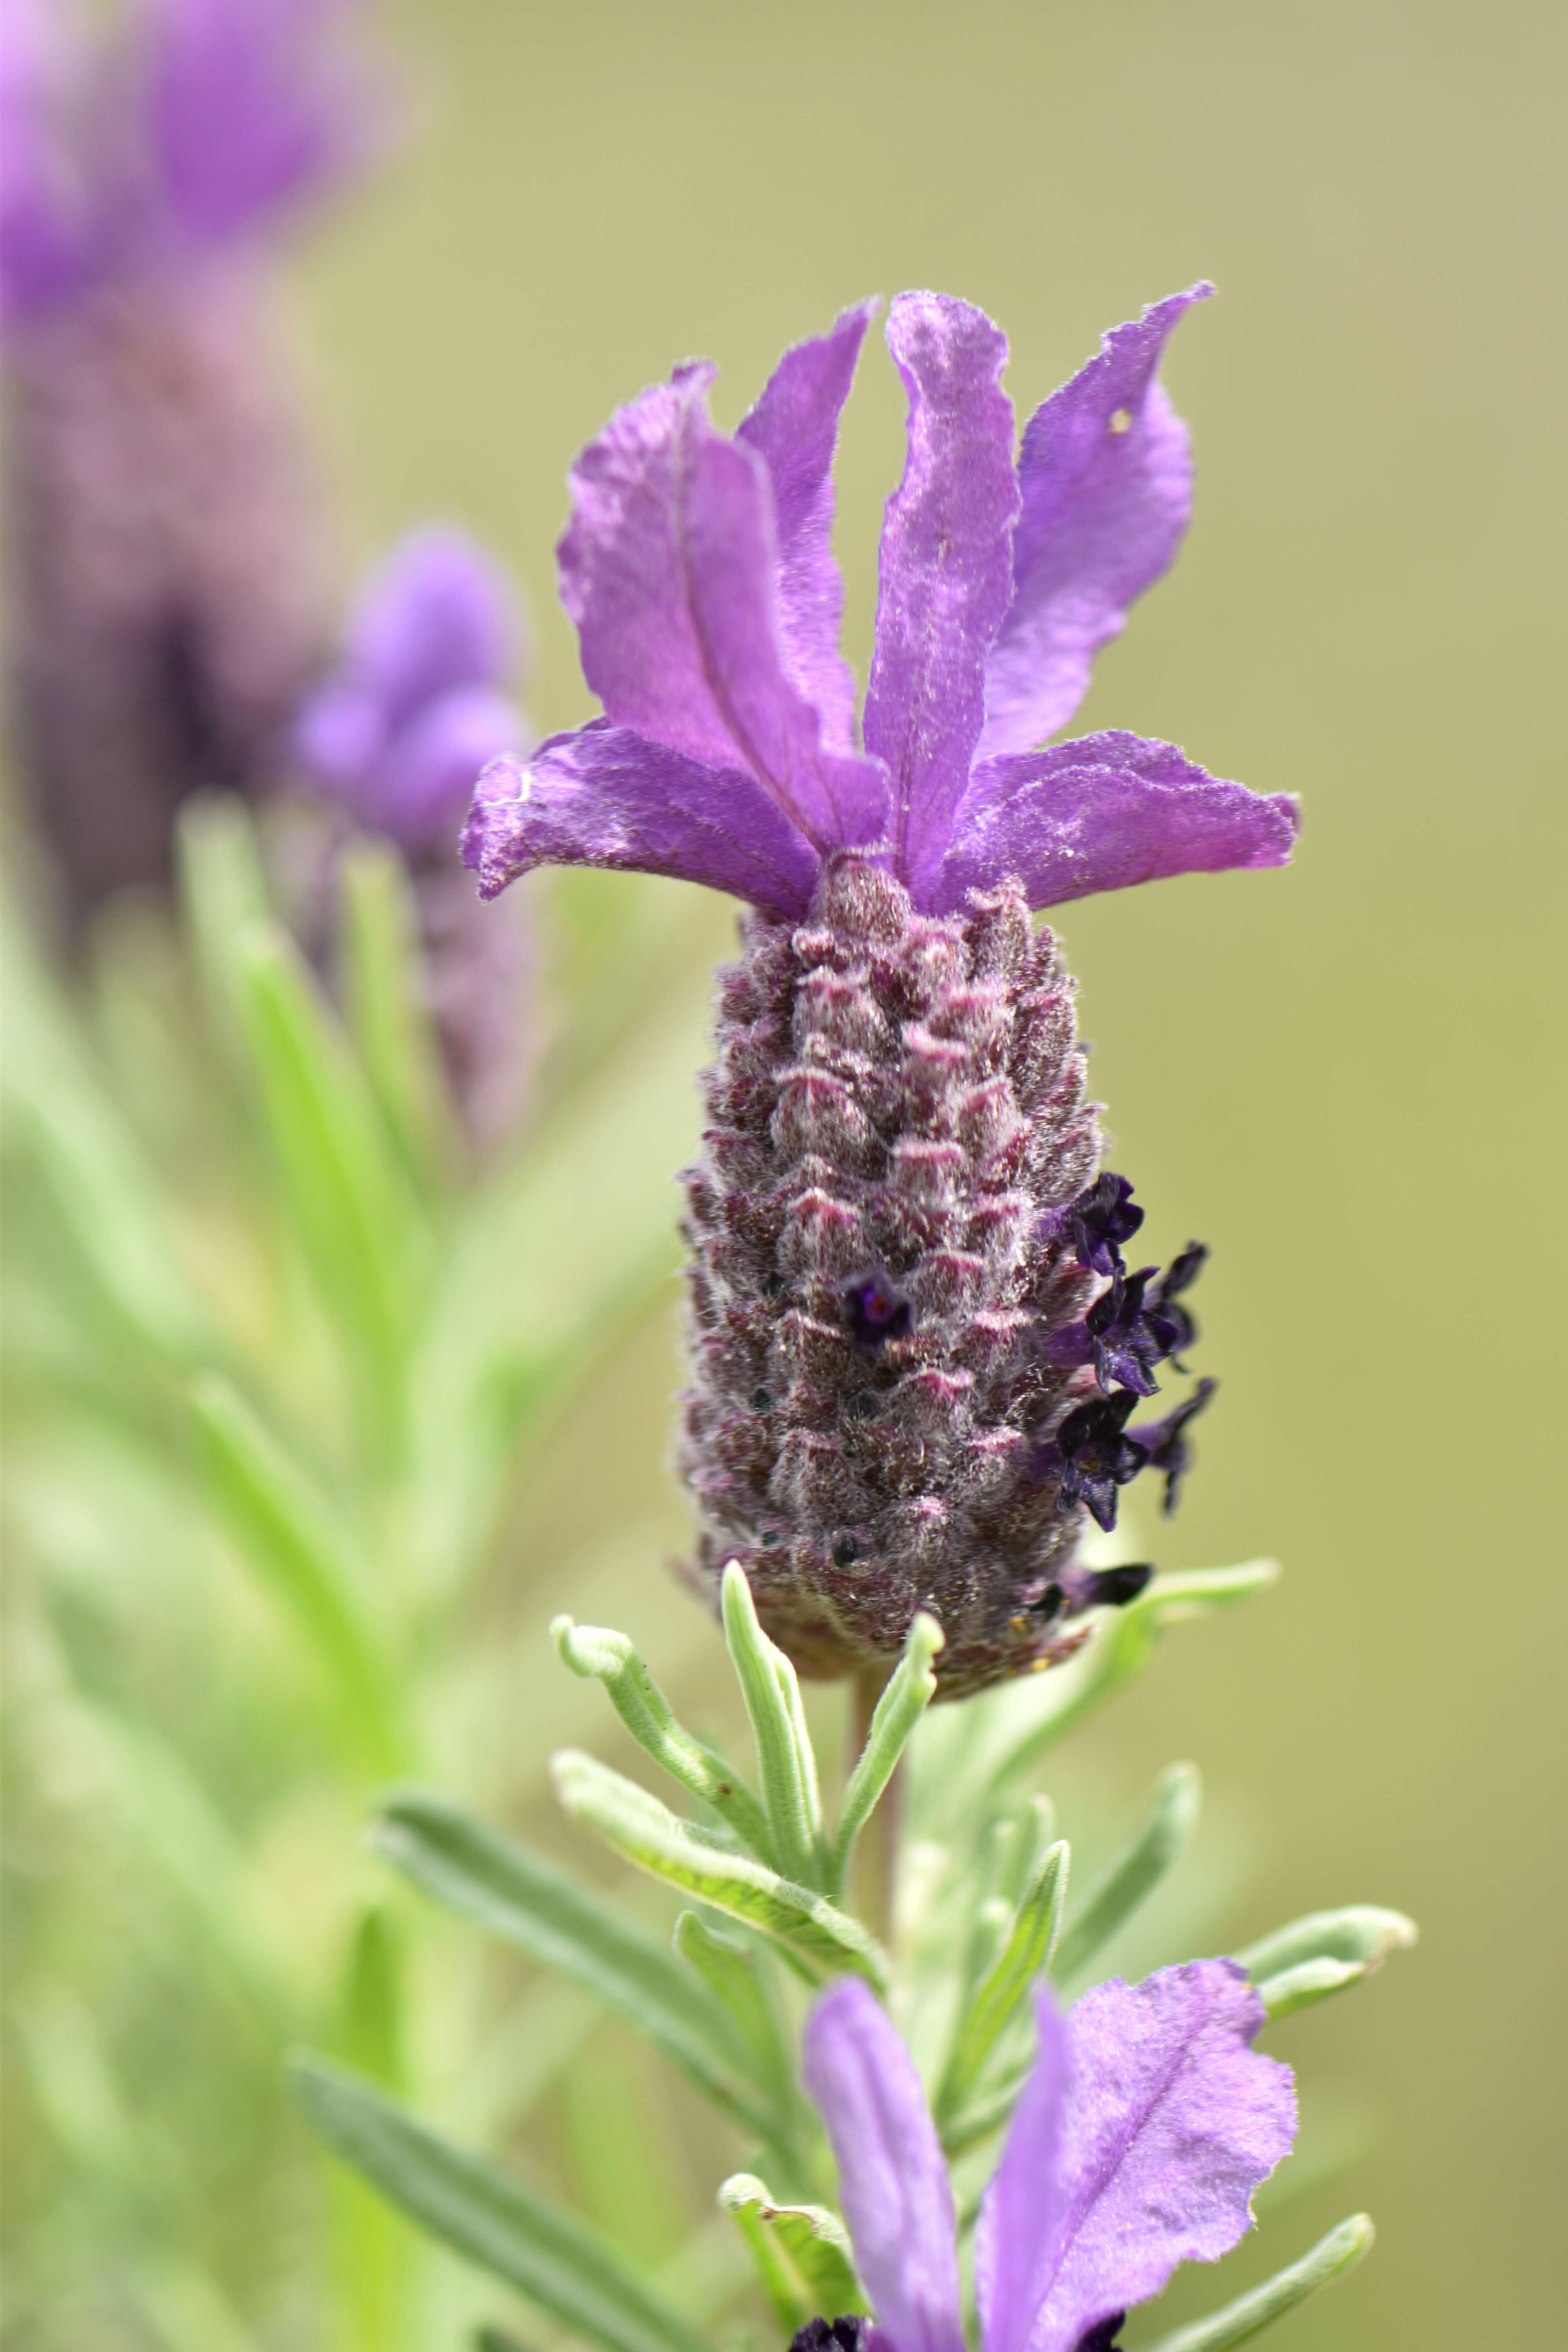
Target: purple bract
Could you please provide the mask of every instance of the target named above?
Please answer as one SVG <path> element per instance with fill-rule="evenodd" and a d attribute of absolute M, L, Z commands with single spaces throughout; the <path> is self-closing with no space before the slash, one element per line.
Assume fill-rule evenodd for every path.
<path fill-rule="evenodd" d="M 984 2352 L 1083 2352 L 1110 2344 L 1128 2309 L 1159 2293 L 1181 2261 L 1218 2259 L 1251 2227 L 1250 2197 L 1291 2149 L 1297 2113 L 1289 2070 L 1249 2048 L 1264 2019 L 1262 2004 L 1236 1963 L 1212 1959 L 1163 1969 L 1133 1988 L 1116 1979 L 1088 1991 L 1063 2020 L 1047 1991 L 1038 1998 L 1039 2054 L 1022 2093 L 978 2222 L 974 2267 Z M 803 2076 L 834 2143 L 843 2206 L 883 2352 L 964 2352 L 952 2186 L 917 2073 L 899 2035 L 864 1984 L 845 1979 L 822 1996 L 805 2029 Z"/>
<path fill-rule="evenodd" d="M 858 745 L 852 681 L 837 648 L 843 590 L 831 552 L 832 461 L 839 417 L 873 306 L 847 310 L 828 335 L 793 348 L 733 437 L 716 432 L 707 411 L 710 366 L 689 364 L 622 409 L 573 469 L 573 519 L 560 547 L 562 590 L 604 718 L 543 744 L 528 765 L 502 761 L 481 782 L 464 853 L 488 896 L 540 863 L 630 867 L 686 878 L 741 896 L 773 916 L 799 919 L 833 850 L 858 848 L 889 868 L 920 914 L 957 913 L 970 892 L 1016 876 L 1034 908 L 1166 875 L 1284 863 L 1297 829 L 1293 802 L 1210 777 L 1172 745 L 1112 731 L 1041 749 L 1082 698 L 1093 654 L 1121 628 L 1128 604 L 1169 566 L 1188 519 L 1191 473 L 1186 436 L 1155 375 L 1167 336 L 1207 286 L 1196 286 L 1108 335 L 1100 354 L 1033 415 L 1015 463 L 1013 408 L 998 384 L 1007 345 L 982 312 L 948 296 L 910 292 L 893 300 L 887 334 L 910 398 L 908 461 L 884 526 L 876 644 Z"/>

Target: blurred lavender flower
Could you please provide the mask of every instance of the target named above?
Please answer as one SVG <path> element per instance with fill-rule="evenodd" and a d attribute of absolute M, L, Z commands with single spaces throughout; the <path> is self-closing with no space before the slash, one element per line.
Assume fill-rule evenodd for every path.
<path fill-rule="evenodd" d="M 497 926 L 475 900 L 456 856 L 462 817 L 479 772 L 495 757 L 529 742 L 529 722 L 504 689 L 522 667 L 523 632 L 509 582 L 484 551 L 459 531 L 429 528 L 405 538 L 370 578 L 351 618 L 339 667 L 308 698 L 294 728 L 293 749 L 300 779 L 360 827 L 386 835 L 397 845 L 414 883 L 423 937 L 425 977 L 452 1088 L 469 1140 L 479 1147 L 499 1139 L 515 1119 L 529 1067 L 530 971 L 522 919 Z"/>
<path fill-rule="evenodd" d="M 1250 2196 L 1290 2151 L 1297 2123 L 1290 2070 L 1250 2050 L 1265 2012 L 1244 1971 L 1231 1961 L 1211 1959 L 1163 1969 L 1134 1988 L 1114 1979 L 1084 1994 L 1063 2021 L 1047 1990 L 1038 1995 L 1038 2057 L 1021 2095 L 979 2218 L 974 2264 L 984 2352 L 1111 2352 L 1128 2309 L 1159 2293 L 1179 2263 L 1223 2256 L 1251 2227 Z M 841 2200 L 876 2320 L 817 2319 L 795 2337 L 795 2352 L 964 2352 L 952 2186 L 917 2073 L 899 2035 L 863 1982 L 846 1978 L 821 1998 L 805 2029 L 804 2080 L 826 2125 L 839 2169 Z"/>
<path fill-rule="evenodd" d="M 1028 910 L 1165 875 L 1284 863 L 1295 835 L 1294 803 L 1208 776 L 1173 747 L 1114 731 L 1037 750 L 1077 706 L 1096 653 L 1175 553 L 1191 503 L 1187 440 L 1155 373 L 1167 338 L 1203 286 L 1158 303 L 1034 414 L 1016 464 L 1002 334 L 977 310 L 949 297 L 908 293 L 892 303 L 888 336 L 910 396 L 909 462 L 886 512 L 875 652 L 858 748 L 853 681 L 837 649 L 843 591 L 830 549 L 836 433 L 872 305 L 790 352 L 732 438 L 710 425 L 708 365 L 689 365 L 621 410 L 573 470 L 574 517 L 560 547 L 563 593 L 605 716 L 482 778 L 464 849 L 487 897 L 542 862 L 633 867 L 699 881 L 749 900 L 742 962 L 723 974 L 702 1160 L 687 1176 L 694 1360 L 683 1464 L 702 1510 L 700 1572 L 711 1590 L 726 1559 L 742 1560 L 768 1632 L 808 1674 L 885 1673 L 920 1607 L 942 1620 L 944 1696 L 1064 1654 L 1082 1579 L 1072 1561 L 1087 1511 L 1110 1525 L 1119 1486 L 1151 1457 L 1126 1414 L 1192 1326 L 1173 1299 L 1198 1261 L 1126 1277 L 1120 1247 L 1142 1221 L 1124 1179 L 1102 1174 L 1067 976 Z"/>
<path fill-rule="evenodd" d="M 374 110 L 328 37 L 352 12 L 352 0 L 139 0 L 119 45 L 89 44 L 67 6 L 3 0 L 0 70 L 5 158 L 0 193 L 0 303 L 8 328 L 11 664 L 22 765 L 76 920 L 118 887 L 165 878 L 177 805 L 204 785 L 251 792 L 271 779 L 287 719 L 322 655 L 326 601 L 320 494 L 290 399 L 267 300 L 267 252 L 288 216 L 337 184 L 364 154 Z"/>

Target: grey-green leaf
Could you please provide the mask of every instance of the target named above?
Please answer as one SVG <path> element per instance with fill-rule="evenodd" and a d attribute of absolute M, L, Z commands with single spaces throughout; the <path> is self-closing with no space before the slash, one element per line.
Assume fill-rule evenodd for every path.
<path fill-rule="evenodd" d="M 1048 1849 L 1017 1906 L 1007 1939 L 996 1960 L 965 2007 L 937 2100 L 938 2122 L 959 2112 L 973 2095 L 990 2054 L 1039 1972 L 1048 1965 L 1058 1933 L 1068 1886 L 1069 1848 L 1060 1840 Z"/>
<path fill-rule="evenodd" d="M 752 2175 L 736 2174 L 721 2185 L 718 2202 L 733 2217 L 752 2254 L 763 2287 L 783 2328 L 792 2336 L 814 2317 L 836 2317 L 870 2310 L 857 2273 L 850 2241 L 841 2221 L 826 2208 L 814 2205 L 782 2205 L 774 2201 L 765 2185 Z"/>
<path fill-rule="evenodd" d="M 821 1820 L 815 1757 L 805 1730 L 794 1669 L 761 1629 L 745 1574 L 733 1560 L 722 1572 L 721 1604 L 725 1636 L 752 1727 L 763 1798 L 780 1871 L 800 1885 L 816 1888 L 826 1876 L 821 1848 Z"/>
<path fill-rule="evenodd" d="M 716 1933 L 694 1912 L 682 1912 L 677 1920 L 673 1938 L 675 1949 L 728 2011 L 756 2081 L 762 2085 L 775 2119 L 768 2136 L 777 2143 L 793 2144 L 799 2106 L 792 2052 L 770 1985 L 764 1982 L 757 1952 L 733 1937 Z"/>
<path fill-rule="evenodd" d="M 556 1793 L 567 1810 L 596 1830 L 624 1858 L 769 1936 L 807 1981 L 816 1982 L 837 1973 L 859 1973 L 880 1992 L 887 1988 L 887 1963 L 879 1945 L 858 1922 L 814 1892 L 782 1877 L 761 1863 L 692 1828 L 644 1790 L 579 1750 L 563 1750 L 552 1761 Z"/>
<path fill-rule="evenodd" d="M 578 1676 L 601 1680 L 626 1727 L 658 1764 L 715 1811 L 765 1863 L 777 1864 L 767 1819 L 753 1791 L 728 1760 L 687 1732 L 677 1720 L 665 1696 L 627 1636 L 607 1629 L 577 1625 L 568 1614 L 555 1617 L 549 1630 L 563 1660 Z"/>
<path fill-rule="evenodd" d="M 938 1687 L 932 1662 L 945 1639 L 938 1619 L 920 1611 L 912 1621 L 902 1654 L 874 1710 L 865 1746 L 847 1787 L 836 1831 L 833 1852 L 833 1885 L 841 1891 L 857 1836 L 887 1787 L 910 1737 Z"/>
<path fill-rule="evenodd" d="M 1113 1855 L 1090 1885 L 1063 1928 L 1051 1971 L 1058 1981 L 1066 1983 L 1078 1975 L 1150 1895 L 1178 1860 L 1196 1826 L 1201 1804 L 1201 1779 L 1195 1765 L 1179 1762 L 1162 1773 L 1147 1816 L 1131 1839 Z"/>
<path fill-rule="evenodd" d="M 1343 2274 L 1365 2255 L 1373 2242 L 1374 2229 L 1369 2215 L 1358 2214 L 1341 2223 L 1299 2261 L 1278 2273 L 1263 2285 L 1201 2320 L 1161 2336 L 1146 2352 L 1227 2352 L 1247 2342 L 1324 2284 Z"/>
<path fill-rule="evenodd" d="M 1392 1951 L 1413 1948 L 1419 1933 L 1414 1922 L 1402 1914 L 1376 1906 L 1356 1906 L 1304 1916 L 1234 1955 L 1250 1976 L 1270 2018 L 1283 2016 L 1331 1995 L 1375 1969 Z"/>
<path fill-rule="evenodd" d="M 727 2011 L 716 2007 L 663 1943 L 522 1845 L 442 1800 L 418 1792 L 397 1794 L 383 1810 L 374 1834 L 379 1851 L 435 1897 L 582 1985 L 642 2032 L 694 2081 L 701 2091 L 748 2129 L 769 2137 L 775 2127 L 771 2106 L 755 2087 L 743 2045 Z"/>
<path fill-rule="evenodd" d="M 435 2237 L 508 2283 L 573 2332 L 611 2352 L 700 2352 L 701 2339 L 694 2325 L 652 2293 L 606 2242 L 493 2162 L 452 2144 L 355 2077 L 310 2056 L 296 2063 L 299 2097 L 313 2126 L 333 2149 Z"/>

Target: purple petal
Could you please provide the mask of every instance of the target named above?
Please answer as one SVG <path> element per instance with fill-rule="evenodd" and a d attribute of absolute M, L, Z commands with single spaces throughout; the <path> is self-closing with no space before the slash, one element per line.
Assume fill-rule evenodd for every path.
<path fill-rule="evenodd" d="M 502 754 L 521 752 L 528 740 L 527 721 L 516 705 L 489 687 L 458 688 L 426 706 L 386 748 L 384 757 L 363 773 L 354 797 L 362 818 L 412 849 L 437 841 L 450 845 L 455 827 L 484 770 Z"/>
<path fill-rule="evenodd" d="M 79 91 L 80 57 L 59 12 L 38 0 L 7 0 L 0 16 L 0 317 L 8 321 L 43 310 L 89 276 L 96 254 L 90 191 L 76 165 L 69 120 Z"/>
<path fill-rule="evenodd" d="M 1068 2018 L 1072 2071 L 1063 2129 L 1060 2220 L 1049 2260 L 1043 2265 L 1028 2352 L 1074 2352 L 1090 2327 L 1158 2293 L 1182 2260 L 1214 2261 L 1231 2249 L 1251 2225 L 1250 2196 L 1290 2150 L 1297 2126 L 1290 2070 L 1248 2048 L 1264 2019 L 1263 2005 L 1235 1962 L 1212 1959 L 1163 1969 L 1133 1989 L 1115 1979 L 1084 1994 Z"/>
<path fill-rule="evenodd" d="M 353 6 L 353 0 L 155 0 L 150 15 L 149 127 L 170 227 L 197 244 L 219 242 L 242 232 L 282 204 L 317 192 L 344 173 L 365 143 L 366 100 L 339 59 L 329 56 L 321 36 Z"/>
<path fill-rule="evenodd" d="M 1006 341 L 982 312 L 952 298 L 916 292 L 897 297 L 891 307 L 887 335 L 910 398 L 908 458 L 900 484 L 889 501 L 882 540 L 876 642 L 865 716 L 865 747 L 884 761 L 894 782 L 894 866 L 902 877 L 939 864 L 984 720 L 984 665 L 1012 594 L 1011 531 L 1019 503 L 1012 460 L 1013 413 L 997 380 L 1006 357 Z"/>
<path fill-rule="evenodd" d="M 895 2029 L 868 1988 L 857 1979 L 837 1980 L 819 2000 L 804 2030 L 802 2079 L 826 2125 L 838 2167 L 841 2200 L 859 2268 L 880 2326 L 896 2352 L 965 2352 L 959 2296 L 954 2206 L 946 2167 L 915 2065 Z"/>
<path fill-rule="evenodd" d="M 355 683 L 375 698 L 389 730 L 402 727 L 420 708 L 454 689 L 502 685 L 519 667 L 521 627 L 510 583 L 500 569 L 468 535 L 454 530 L 428 529 L 407 535 L 377 569 L 360 596 L 349 630 L 346 667 Z"/>
<path fill-rule="evenodd" d="M 802 342 L 786 352 L 735 436 L 763 456 L 772 482 L 777 530 L 779 618 L 786 668 L 791 679 L 821 715 L 824 741 L 836 751 L 855 751 L 856 688 L 853 675 L 838 650 L 845 591 L 830 546 L 834 509 L 832 471 L 839 417 L 851 385 L 864 336 L 877 305 L 869 299 L 842 313 L 828 335 Z"/>
<path fill-rule="evenodd" d="M 601 721 L 542 743 L 529 763 L 500 759 L 481 776 L 463 841 L 463 861 L 480 876 L 481 896 L 492 898 L 517 876 L 542 864 L 633 869 L 689 880 L 740 897 L 781 918 L 799 918 L 809 902 L 819 865 L 816 853 L 749 774 L 705 766 L 633 731 Z"/>
<path fill-rule="evenodd" d="M 1018 876 L 1035 908 L 1180 873 L 1279 866 L 1288 862 L 1300 821 L 1291 795 L 1258 795 L 1237 783 L 1212 778 L 1174 746 L 1110 730 L 1033 753 L 987 762 L 978 770 L 954 826 L 952 845 L 934 873 L 916 877 L 916 900 L 930 911 L 945 914 L 962 906 L 966 890 L 991 887 L 1006 874 Z"/>
<path fill-rule="evenodd" d="M 1025 2352 L 1048 2284 L 1063 2213 L 1059 2183 L 1062 2135 L 1070 2066 L 1069 2032 L 1048 1990 L 1042 1989 L 1037 2001 L 1038 2042 L 1036 2062 L 1016 2104 L 998 2167 L 982 2204 L 975 2241 L 975 2280 L 984 2352 Z"/>
<path fill-rule="evenodd" d="M 584 673 L 612 721 L 710 769 L 740 770 L 753 778 L 786 820 L 818 848 L 878 839 L 884 823 L 886 784 L 874 762 L 822 749 L 818 717 L 786 677 L 777 607 L 777 556 L 767 467 L 756 451 L 714 434 L 706 414 L 707 367 L 690 367 L 623 408 L 573 468 L 574 518 L 559 550 L 563 602 L 580 631 Z"/>
<path fill-rule="evenodd" d="M 986 724 L 978 752 L 982 760 L 1030 750 L 1067 723 L 1087 688 L 1092 657 L 1124 626 L 1127 606 L 1162 574 L 1173 559 L 1190 515 L 1192 470 L 1186 430 L 1155 377 L 1164 344 L 1185 310 L 1214 290 L 1205 282 L 1150 308 L 1141 320 L 1115 329 L 1103 339 L 1101 353 L 1038 408 L 1025 430 L 1018 468 L 1023 507 L 1013 547 L 1013 598 L 986 670 Z"/>

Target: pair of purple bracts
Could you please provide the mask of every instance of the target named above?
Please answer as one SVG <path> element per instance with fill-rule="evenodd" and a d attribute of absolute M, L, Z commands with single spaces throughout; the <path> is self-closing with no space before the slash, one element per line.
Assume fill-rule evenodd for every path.
<path fill-rule="evenodd" d="M 1041 749 L 1086 690 L 1092 657 L 1175 553 L 1191 504 L 1187 437 L 1156 377 L 1164 341 L 1202 286 L 1158 304 L 1034 414 L 1016 458 L 1002 334 L 974 308 L 932 293 L 897 298 L 887 331 L 910 398 L 909 457 L 883 530 L 876 642 L 861 730 L 838 640 L 843 590 L 831 551 L 833 452 L 871 304 L 789 352 L 733 437 L 710 425 L 705 366 L 688 366 L 623 409 L 575 465 L 561 583 L 605 716 L 481 778 L 464 849 L 487 897 L 542 863 L 638 868 L 699 882 L 748 900 L 741 962 L 722 974 L 702 1156 L 687 1176 L 692 1361 L 681 1461 L 702 1515 L 694 1574 L 711 1592 L 728 1559 L 742 1560 L 767 1631 L 808 1675 L 879 1676 L 893 1663 L 918 1608 L 942 1622 L 942 1694 L 952 1696 L 1059 1656 L 1079 1639 L 1066 1622 L 1092 1601 L 1126 1597 L 1076 1564 L 1087 1517 L 1112 1524 L 1118 1487 L 1151 1464 L 1174 1486 L 1186 1458 L 1182 1428 L 1213 1385 L 1162 1422 L 1128 1429 L 1129 1413 L 1193 1331 L 1179 1298 L 1202 1254 L 1128 1275 L 1119 1247 L 1141 1221 L 1121 1180 L 1103 1177 L 1067 975 L 1030 910 L 1170 874 L 1284 863 L 1297 829 L 1293 803 L 1210 777 L 1171 745 L 1109 732 Z"/>

